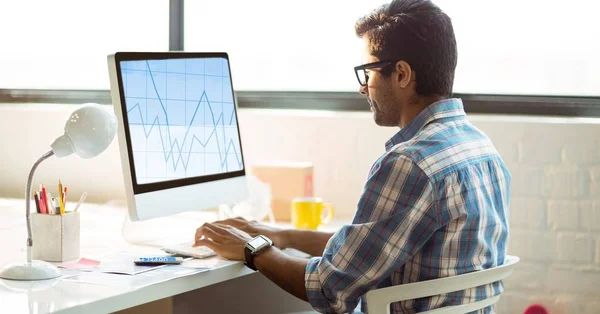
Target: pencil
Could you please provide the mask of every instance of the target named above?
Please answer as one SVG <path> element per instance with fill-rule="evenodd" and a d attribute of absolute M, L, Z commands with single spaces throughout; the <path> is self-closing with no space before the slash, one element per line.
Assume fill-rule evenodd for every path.
<path fill-rule="evenodd" d="M 60 179 L 59 178 L 58 189 L 58 196 L 60 201 L 62 202 L 64 196 L 63 195 L 63 189 L 62 184 Z"/>
<path fill-rule="evenodd" d="M 64 215 L 65 213 L 64 205 L 61 198 L 59 197 L 58 196 L 57 200 L 56 200 L 59 206 L 59 210 L 61 215 Z"/>

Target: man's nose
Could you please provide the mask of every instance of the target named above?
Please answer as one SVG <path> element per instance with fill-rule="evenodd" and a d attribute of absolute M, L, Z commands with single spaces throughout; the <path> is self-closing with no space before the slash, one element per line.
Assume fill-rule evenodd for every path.
<path fill-rule="evenodd" d="M 368 95 L 368 86 L 366 85 L 362 86 L 359 89 L 359 93 L 363 95 Z"/>

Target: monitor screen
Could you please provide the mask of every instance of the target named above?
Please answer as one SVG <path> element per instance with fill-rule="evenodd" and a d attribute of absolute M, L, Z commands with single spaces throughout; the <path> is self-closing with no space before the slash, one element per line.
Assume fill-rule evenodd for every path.
<path fill-rule="evenodd" d="M 126 125 L 128 130 L 130 148 L 132 152 L 136 185 L 146 185 L 161 182 L 237 173 L 244 169 L 231 77 L 227 57 L 203 57 L 201 58 L 179 58 L 120 61 L 120 72 L 126 110 Z"/>

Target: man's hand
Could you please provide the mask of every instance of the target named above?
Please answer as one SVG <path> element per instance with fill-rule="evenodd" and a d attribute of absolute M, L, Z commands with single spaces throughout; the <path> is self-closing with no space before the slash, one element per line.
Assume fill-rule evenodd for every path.
<path fill-rule="evenodd" d="M 243 218 L 239 217 L 215 222 L 215 224 L 230 226 L 234 227 L 249 234 L 250 236 L 255 237 L 259 235 L 263 235 L 267 237 L 273 241 L 273 245 L 281 249 L 288 247 L 288 244 L 285 238 L 284 233 L 284 229 L 279 228 L 259 223 L 256 221 L 248 221 Z"/>
<path fill-rule="evenodd" d="M 259 223 L 255 221 L 248 221 L 242 218 L 234 218 L 216 222 L 212 225 L 220 225 L 222 228 L 226 226 L 232 228 L 238 229 L 248 234 L 253 238 L 259 235 L 264 235 L 273 241 L 274 246 L 280 249 L 293 248 L 306 253 L 312 256 L 321 256 L 329 239 L 333 236 L 333 233 L 310 230 L 283 229 Z"/>
<path fill-rule="evenodd" d="M 216 223 L 206 223 L 197 229 L 195 236 L 195 242 L 193 246 L 205 246 L 213 250 L 219 256 L 232 260 L 244 261 L 244 248 L 246 243 L 253 238 L 247 233 L 229 225 L 225 225 Z"/>

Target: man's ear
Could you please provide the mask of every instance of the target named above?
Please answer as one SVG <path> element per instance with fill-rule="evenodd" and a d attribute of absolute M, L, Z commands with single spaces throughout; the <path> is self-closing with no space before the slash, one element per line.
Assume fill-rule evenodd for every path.
<path fill-rule="evenodd" d="M 402 60 L 396 63 L 396 70 L 397 76 L 396 76 L 401 88 L 406 88 L 413 79 L 414 81 L 413 74 L 413 73 L 410 65 L 406 62 Z"/>

